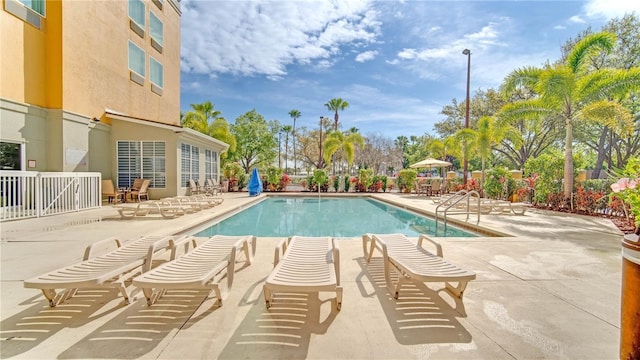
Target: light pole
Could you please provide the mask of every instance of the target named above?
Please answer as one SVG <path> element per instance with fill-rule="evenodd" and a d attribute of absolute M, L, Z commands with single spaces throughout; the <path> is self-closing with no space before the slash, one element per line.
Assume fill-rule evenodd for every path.
<path fill-rule="evenodd" d="M 319 134 L 320 134 L 319 139 L 319 155 L 318 168 L 321 166 L 322 162 L 322 130 L 323 116 L 320 116 L 320 120 L 319 125 L 320 125 Z"/>
<path fill-rule="evenodd" d="M 471 51 L 468 49 L 464 49 L 462 53 L 463 55 L 467 55 L 468 58 L 467 71 L 466 98 L 465 122 L 465 128 L 469 128 L 469 118 L 470 96 L 470 65 Z M 468 160 L 465 154 L 464 161 L 464 167 L 463 182 L 465 186 L 467 182 L 468 164 Z"/>

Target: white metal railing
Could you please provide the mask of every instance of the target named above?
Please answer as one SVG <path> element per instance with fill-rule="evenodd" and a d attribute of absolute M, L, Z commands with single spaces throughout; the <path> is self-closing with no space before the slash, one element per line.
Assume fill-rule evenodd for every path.
<path fill-rule="evenodd" d="M 101 204 L 101 174 L 94 172 L 44 172 L 22 171 L 0 171 L 0 220 L 11 220 L 52 215 L 95 208 L 99 208 Z"/>
<path fill-rule="evenodd" d="M 440 206 L 445 206 L 443 213 L 444 225 L 447 226 L 447 214 L 467 214 L 466 221 L 469 221 L 469 216 L 472 212 L 470 204 L 471 198 L 477 198 L 477 206 L 474 212 L 477 213 L 477 221 L 479 224 L 480 218 L 480 209 L 481 201 L 479 193 L 473 190 L 468 192 L 464 190 L 461 190 L 456 193 L 446 200 L 441 203 L 436 207 L 435 215 L 436 227 L 438 220 L 438 214 Z M 457 211 L 448 211 L 455 208 L 461 205 L 463 207 Z"/>

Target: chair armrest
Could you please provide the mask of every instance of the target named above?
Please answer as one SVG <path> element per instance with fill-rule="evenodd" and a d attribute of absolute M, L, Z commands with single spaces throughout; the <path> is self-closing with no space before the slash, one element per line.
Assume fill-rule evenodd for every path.
<path fill-rule="evenodd" d="M 172 239 L 169 240 L 169 245 L 171 249 L 171 255 L 170 260 L 174 260 L 177 256 L 177 251 L 178 247 L 184 245 L 183 254 L 185 254 L 190 251 L 190 243 L 194 249 L 197 245 L 195 238 L 192 236 L 183 236 L 176 240 Z"/>
<path fill-rule="evenodd" d="M 335 269 L 337 286 L 340 286 L 340 253 L 338 243 L 336 239 L 332 237 L 333 255 L 333 260 Z"/>
<path fill-rule="evenodd" d="M 173 237 L 169 236 L 156 241 L 151 245 L 149 247 L 145 261 L 142 268 L 142 273 L 148 272 L 151 268 L 154 255 L 159 249 L 164 248 L 169 248 L 173 240 Z"/>
<path fill-rule="evenodd" d="M 279 263 L 280 259 L 280 255 L 282 252 L 282 256 L 284 256 L 288 242 L 288 239 L 282 239 L 276 247 L 275 249 L 274 256 L 274 267 Z"/>
<path fill-rule="evenodd" d="M 433 244 L 436 248 L 436 252 L 437 256 L 442 257 L 443 257 L 443 254 L 442 247 L 438 242 L 423 234 L 420 234 L 418 241 L 418 246 L 422 247 L 423 240 L 425 240 L 425 239 Z"/>
<path fill-rule="evenodd" d="M 115 241 L 117 247 L 121 247 L 122 243 L 118 238 L 114 237 L 111 237 L 104 239 L 97 242 L 89 245 L 85 250 L 83 258 L 83 261 L 86 260 L 90 259 L 93 251 L 93 248 L 98 245 L 101 245 L 108 242 Z"/>

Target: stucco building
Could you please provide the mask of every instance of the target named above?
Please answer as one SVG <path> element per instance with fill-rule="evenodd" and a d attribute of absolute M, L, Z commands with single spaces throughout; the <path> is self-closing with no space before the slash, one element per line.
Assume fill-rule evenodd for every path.
<path fill-rule="evenodd" d="M 0 15 L 0 149 L 2 169 L 56 172 L 101 172 L 103 179 L 113 179 L 116 186 L 129 186 L 135 178 L 151 179 L 151 199 L 188 193 L 188 179 L 219 178 L 219 155 L 229 145 L 180 125 L 180 4 L 178 0 L 74 1 L 44 0 L 3 0 Z"/>

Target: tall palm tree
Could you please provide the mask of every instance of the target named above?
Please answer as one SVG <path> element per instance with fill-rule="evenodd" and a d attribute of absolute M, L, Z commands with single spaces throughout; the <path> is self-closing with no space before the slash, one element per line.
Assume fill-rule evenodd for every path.
<path fill-rule="evenodd" d="M 444 140 L 452 146 L 450 150 L 456 157 L 461 158 L 465 161 L 469 160 L 473 157 L 476 144 L 477 134 L 475 130 L 468 128 L 462 128 L 457 131 L 450 137 Z M 462 184 L 465 186 L 467 184 Z"/>
<path fill-rule="evenodd" d="M 485 174 L 486 160 L 491 154 L 492 149 L 504 139 L 509 139 L 516 149 L 517 151 L 519 149 L 522 143 L 522 135 L 516 128 L 506 123 L 499 123 L 492 117 L 484 116 L 479 119 L 477 124 L 478 128 L 476 131 L 476 146 L 477 152 L 481 159 L 482 172 L 481 181 L 481 186 L 483 186 L 485 181 Z"/>
<path fill-rule="evenodd" d="M 181 122 L 182 126 L 187 127 L 229 144 L 228 150 L 220 155 L 221 159 L 225 159 L 229 154 L 235 151 L 237 143 L 235 137 L 231 134 L 229 124 L 223 116 L 221 111 L 215 109 L 215 105 L 208 101 L 203 103 L 199 104 L 190 104 L 192 110 L 181 115 Z"/>
<path fill-rule="evenodd" d="M 342 111 L 349 106 L 349 103 L 341 98 L 335 98 L 328 101 L 328 102 L 324 104 L 327 109 L 334 112 L 334 131 L 338 131 L 339 115 L 338 111 Z"/>
<path fill-rule="evenodd" d="M 301 117 L 301 113 L 300 111 L 296 109 L 292 109 L 288 114 L 293 118 L 293 123 L 292 138 L 294 154 L 294 175 L 296 174 L 297 168 L 296 144 L 296 120 Z"/>
<path fill-rule="evenodd" d="M 209 101 L 205 101 L 204 103 L 198 104 L 190 104 L 192 110 L 185 113 L 182 119 L 182 125 L 205 134 L 210 135 L 210 123 L 214 120 L 221 117 L 221 111 L 215 110 L 215 104 L 213 104 Z"/>
<path fill-rule="evenodd" d="M 292 132 L 292 126 L 290 125 L 284 125 L 286 126 L 282 126 L 281 130 L 285 135 L 285 149 L 284 153 L 285 165 L 285 169 L 287 168 L 288 150 L 288 146 L 289 136 Z"/>
<path fill-rule="evenodd" d="M 556 117 L 564 122 L 565 132 L 564 197 L 569 198 L 573 190 L 574 175 L 572 146 L 573 142 L 573 126 L 575 122 L 594 121 L 606 125 L 620 133 L 630 132 L 633 126 L 631 114 L 617 102 L 611 101 L 611 97 L 624 97 L 640 85 L 640 67 L 627 70 L 613 69 L 597 69 L 589 72 L 589 57 L 597 52 L 609 52 L 615 46 L 617 39 L 614 34 L 602 32 L 586 36 L 576 44 L 563 63 L 548 65 L 542 68 L 526 67 L 515 70 L 506 77 L 503 86 L 503 91 L 507 96 L 522 87 L 532 89 L 538 96 L 532 99 L 520 101 L 502 106 L 498 117 L 503 121 L 513 121 L 524 118 L 537 119 L 544 117 Z"/>
<path fill-rule="evenodd" d="M 357 132 L 347 132 L 343 133 L 339 131 L 334 131 L 329 133 L 326 139 L 323 143 L 324 153 L 323 157 L 327 164 L 331 164 L 331 160 L 333 156 L 338 150 L 342 150 L 349 166 L 352 166 L 355 156 L 355 146 L 358 145 L 362 148 L 364 147 L 364 138 Z"/>

